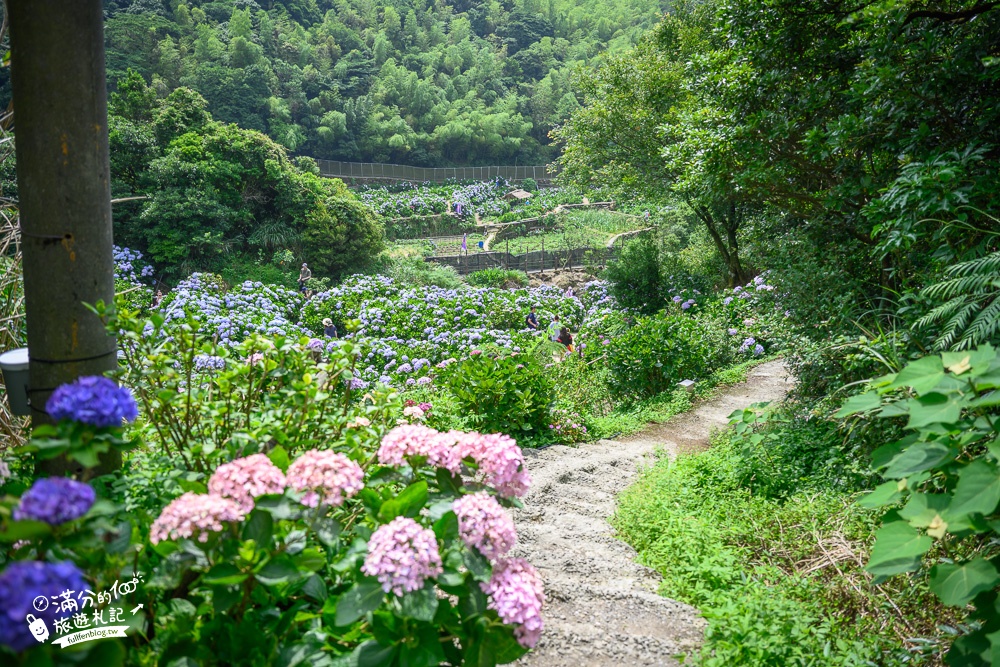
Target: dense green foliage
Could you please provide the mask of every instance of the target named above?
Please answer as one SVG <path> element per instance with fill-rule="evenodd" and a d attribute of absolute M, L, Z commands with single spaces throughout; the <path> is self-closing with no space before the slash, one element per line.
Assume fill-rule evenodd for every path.
<path fill-rule="evenodd" d="M 553 382 L 531 350 L 521 356 L 486 349 L 473 351 L 467 359 L 448 365 L 441 374 L 441 378 L 475 429 L 485 432 L 502 432 L 509 433 L 528 443 L 548 437 L 547 428 L 551 422 L 551 413 L 555 397 Z"/>
<path fill-rule="evenodd" d="M 111 89 L 133 68 L 163 97 L 179 87 L 189 87 L 208 99 L 210 113 L 220 121 L 263 132 L 292 151 L 321 158 L 424 165 L 541 163 L 549 160 L 547 132 L 578 106 L 571 74 L 577 66 L 594 61 L 601 53 L 631 46 L 658 18 L 662 6 L 654 0 L 576 3 L 565 0 L 472 3 L 378 2 L 319 0 L 105 0 L 107 61 Z"/>
<path fill-rule="evenodd" d="M 662 573 L 661 593 L 697 606 L 708 622 L 703 648 L 693 656 L 693 663 L 710 667 L 786 667 L 932 664 L 917 657 L 922 650 L 932 657 L 939 645 L 913 641 L 917 654 L 906 652 L 893 637 L 933 634 L 936 624 L 949 622 L 926 588 L 899 580 L 878 589 L 869 587 L 858 559 L 864 553 L 879 516 L 854 504 L 850 486 L 822 479 L 822 473 L 800 477 L 786 467 L 798 465 L 814 446 L 811 439 L 830 424 L 807 430 L 783 428 L 773 432 L 785 448 L 784 452 L 769 451 L 769 457 L 746 458 L 749 441 L 719 437 L 710 451 L 672 461 L 664 457 L 621 497 L 613 525 L 638 550 L 641 561 Z M 753 484 L 759 476 L 781 480 L 785 494 L 778 498 Z"/>
<path fill-rule="evenodd" d="M 340 181 L 321 178 L 303 161 L 301 169 L 290 161 L 284 148 L 261 133 L 212 121 L 205 99 L 192 90 L 180 87 L 161 102 L 137 74 L 131 71 L 110 100 L 112 192 L 130 196 L 146 195 L 146 202 L 127 203 L 115 211 L 115 235 L 118 242 L 144 251 L 167 278 L 176 279 L 193 271 L 226 270 L 234 283 L 268 267 L 272 272 L 263 276 L 291 284 L 300 260 L 313 262 L 318 273 L 332 277 L 365 268 L 382 249 L 384 232 L 381 223 L 369 209 L 358 202 Z M 233 264 L 245 266 L 244 271 L 233 271 Z"/>

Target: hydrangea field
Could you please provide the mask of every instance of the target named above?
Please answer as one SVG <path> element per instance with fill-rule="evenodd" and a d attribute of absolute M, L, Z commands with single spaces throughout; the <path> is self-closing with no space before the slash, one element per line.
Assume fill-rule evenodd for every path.
<path fill-rule="evenodd" d="M 119 371 L 115 378 L 85 377 L 55 390 L 45 408 L 57 423 L 36 429 L 30 441 L 0 458 L 0 572 L 0 659 L 61 661 L 63 653 L 34 633 L 44 623 L 50 639 L 81 642 L 72 659 L 141 666 L 169 658 L 179 664 L 450 665 L 512 662 L 536 645 L 544 631 L 542 582 L 531 563 L 509 555 L 518 538 L 509 511 L 531 486 L 522 448 L 607 437 L 614 411 L 666 391 L 683 377 L 703 381 L 729 364 L 759 356 L 780 341 L 783 312 L 765 275 L 738 289 L 709 295 L 681 286 L 672 288 L 659 314 L 647 317 L 617 306 L 607 283 L 595 279 L 571 293 L 556 288 L 412 287 L 379 275 L 357 275 L 312 296 L 255 281 L 228 286 L 218 275 L 194 273 L 153 304 L 149 267 L 137 252 L 117 248 L 118 308 L 96 308 L 119 340 Z M 119 620 L 130 643 L 86 642 L 78 634 L 105 627 L 104 612 Z M 75 478 L 36 476 L 52 458 L 71 462 Z M 563 325 L 576 335 L 574 353 L 549 338 Z M 60 603 L 41 608 L 38 598 L 56 599 L 71 590 L 76 609 Z M 324 336 L 325 320 L 335 326 L 339 336 Z M 96 610 L 78 613 L 88 595 Z M 534 306 L 540 328 L 525 321 Z"/>
<path fill-rule="evenodd" d="M 449 202 L 452 212 L 462 218 L 474 219 L 477 215 L 482 219 L 505 222 L 511 219 L 534 217 L 551 210 L 560 204 L 573 204 L 582 202 L 583 195 L 573 190 L 565 188 L 552 188 L 539 190 L 526 202 L 513 203 L 505 200 L 504 196 L 517 186 L 503 179 L 467 184 L 409 184 L 391 187 L 383 186 L 363 189 L 359 193 L 360 198 L 380 214 L 388 219 L 441 214 L 449 210 Z"/>

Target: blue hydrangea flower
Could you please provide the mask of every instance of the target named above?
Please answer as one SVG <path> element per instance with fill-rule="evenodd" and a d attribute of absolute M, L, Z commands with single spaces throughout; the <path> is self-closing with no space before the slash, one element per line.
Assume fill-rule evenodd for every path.
<path fill-rule="evenodd" d="M 121 426 L 123 419 L 129 422 L 134 421 L 138 415 L 137 405 L 129 389 L 119 386 L 110 379 L 100 376 L 84 376 L 71 383 L 62 385 L 51 395 L 46 405 L 46 410 L 54 420 L 68 419 L 98 427 L 110 427 Z"/>
<path fill-rule="evenodd" d="M 38 644 L 29 629 L 26 617 L 31 614 L 45 622 L 50 632 L 54 634 L 54 624 L 57 617 L 58 604 L 50 601 L 57 598 L 65 591 L 70 591 L 72 596 L 89 588 L 77 566 L 71 562 L 51 563 L 32 561 L 18 561 L 10 564 L 0 575 L 0 642 L 18 653 Z M 48 603 L 40 612 L 32 603 L 37 597 L 45 601 L 38 606 Z"/>
<path fill-rule="evenodd" d="M 87 513 L 95 501 L 96 494 L 93 488 L 87 484 L 61 477 L 51 477 L 37 479 L 30 489 L 23 494 L 18 505 L 13 512 L 13 519 L 18 520 L 32 520 L 44 522 L 53 525 L 57 525 L 80 518 Z"/>

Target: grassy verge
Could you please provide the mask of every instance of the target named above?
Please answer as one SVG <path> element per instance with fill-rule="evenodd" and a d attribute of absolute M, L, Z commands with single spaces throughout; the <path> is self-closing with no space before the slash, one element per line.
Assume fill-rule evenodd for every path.
<path fill-rule="evenodd" d="M 852 492 L 802 479 L 786 479 L 781 495 L 765 493 L 757 484 L 758 474 L 771 473 L 767 488 L 774 489 L 773 470 L 796 470 L 778 461 L 747 455 L 745 444 L 729 433 L 718 435 L 711 450 L 672 462 L 664 457 L 621 495 L 613 523 L 622 538 L 636 549 L 642 562 L 663 574 L 661 594 L 699 607 L 709 624 L 701 651 L 687 657 L 686 662 L 707 667 L 876 666 L 941 665 L 940 625 L 954 621 L 929 593 L 923 581 L 899 576 L 876 588 L 862 569 L 879 516 L 857 506 Z M 780 435 L 786 439 L 815 436 L 788 429 Z M 792 444 L 781 451 L 802 453 Z"/>
<path fill-rule="evenodd" d="M 775 358 L 768 357 L 748 361 L 717 372 L 705 380 L 697 384 L 693 393 L 680 390 L 665 392 L 651 398 L 628 405 L 619 407 L 605 416 L 595 416 L 590 419 L 591 430 L 595 438 L 608 438 L 631 435 L 643 429 L 651 422 L 664 422 L 679 414 L 691 409 L 694 400 L 703 400 L 711 397 L 724 387 L 745 382 L 751 369 Z"/>

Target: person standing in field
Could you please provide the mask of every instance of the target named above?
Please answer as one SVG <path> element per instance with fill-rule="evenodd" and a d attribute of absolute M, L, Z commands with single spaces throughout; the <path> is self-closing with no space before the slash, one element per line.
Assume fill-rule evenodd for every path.
<path fill-rule="evenodd" d="M 308 267 L 306 263 L 303 263 L 300 270 L 300 274 L 298 279 L 299 291 L 304 293 L 306 289 L 306 283 L 312 276 L 311 270 Z"/>
<path fill-rule="evenodd" d="M 535 306 L 531 306 L 529 314 L 526 317 L 526 323 L 527 327 L 533 330 L 538 330 L 539 324 Z"/>
<path fill-rule="evenodd" d="M 550 340 L 554 341 L 558 341 L 560 333 L 562 326 L 559 319 L 559 315 L 555 314 L 553 318 L 548 327 L 548 333 Z"/>

